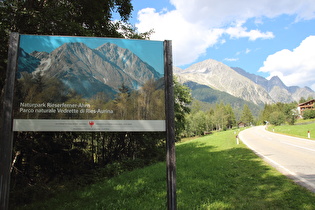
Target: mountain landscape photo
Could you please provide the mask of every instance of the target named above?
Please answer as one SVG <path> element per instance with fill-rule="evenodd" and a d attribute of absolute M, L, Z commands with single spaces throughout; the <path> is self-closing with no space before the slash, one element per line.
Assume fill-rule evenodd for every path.
<path fill-rule="evenodd" d="M 151 66 L 141 59 L 131 51 L 120 47 L 112 43 L 106 43 L 93 50 L 83 43 L 66 43 L 51 52 L 51 53 L 35 51 L 29 54 L 20 47 L 18 66 L 18 79 L 25 72 L 34 74 L 39 73 L 44 76 L 49 77 L 53 77 L 59 79 L 68 87 L 84 97 L 89 98 L 99 92 L 105 92 L 112 97 L 119 92 L 119 88 L 123 85 L 131 90 L 137 90 L 146 82 L 151 79 L 158 80 L 164 77 Z"/>
<path fill-rule="evenodd" d="M 17 78 L 17 87 L 16 101 L 17 107 L 14 114 L 21 119 L 87 119 L 91 120 L 95 119 L 118 120 L 160 120 L 165 118 L 164 98 L 164 76 L 159 67 L 158 71 L 127 48 L 123 48 L 112 42 L 106 42 L 95 48 L 88 47 L 89 42 L 66 42 L 56 47 L 52 48 L 51 52 L 36 50 L 28 54 L 21 46 L 19 50 Z M 162 54 L 159 52 L 154 51 L 152 55 Z"/>

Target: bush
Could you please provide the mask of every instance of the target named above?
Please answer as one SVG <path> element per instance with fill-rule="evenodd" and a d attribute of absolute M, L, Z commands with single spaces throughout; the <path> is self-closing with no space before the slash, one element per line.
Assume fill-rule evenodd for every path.
<path fill-rule="evenodd" d="M 315 110 L 305 110 L 303 114 L 303 119 L 306 119 L 304 120 L 309 119 L 314 119 L 315 117 Z"/>
<path fill-rule="evenodd" d="M 270 123 L 276 126 L 278 126 L 284 123 L 285 121 L 285 116 L 282 112 L 276 111 L 274 112 L 272 112 L 270 116 L 269 121 Z"/>

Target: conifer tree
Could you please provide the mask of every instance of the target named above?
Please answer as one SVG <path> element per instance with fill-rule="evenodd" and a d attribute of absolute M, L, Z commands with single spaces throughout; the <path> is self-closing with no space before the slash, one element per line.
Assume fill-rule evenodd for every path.
<path fill-rule="evenodd" d="M 240 121 L 246 124 L 246 125 L 250 125 L 254 123 L 254 119 L 252 113 L 247 104 L 245 104 L 243 108 L 243 111 L 241 116 Z"/>

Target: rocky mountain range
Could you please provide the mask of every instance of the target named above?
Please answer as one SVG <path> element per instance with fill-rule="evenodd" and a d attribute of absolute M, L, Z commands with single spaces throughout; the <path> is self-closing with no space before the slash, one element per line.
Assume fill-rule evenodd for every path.
<path fill-rule="evenodd" d="M 157 80 L 164 77 L 151 66 L 142 60 L 130 50 L 122 48 L 112 43 L 106 43 L 95 49 L 91 49 L 83 43 L 66 43 L 49 53 L 35 51 L 29 54 L 20 48 L 18 66 L 18 79 L 22 72 L 35 73 L 39 72 L 43 75 L 60 79 L 66 85 L 84 97 L 88 98 L 94 95 L 98 92 L 105 92 L 112 96 L 117 93 L 122 85 L 126 86 L 131 90 L 135 90 L 142 86 L 147 81 L 151 79 Z"/>
<path fill-rule="evenodd" d="M 174 67 L 174 73 L 180 82 L 191 88 L 194 93 L 194 88 L 202 86 L 218 91 L 224 92 L 234 97 L 239 98 L 257 105 L 268 104 L 279 102 L 287 103 L 300 100 L 301 98 L 315 97 L 315 92 L 311 89 L 307 87 L 301 88 L 296 86 L 288 87 L 281 81 L 279 77 L 273 77 L 269 80 L 260 76 L 248 73 L 243 69 L 235 67 L 230 67 L 215 60 L 210 59 L 194 64 L 184 70 L 177 67 Z M 199 98 L 201 97 L 196 93 L 192 97 Z"/>
<path fill-rule="evenodd" d="M 315 98 L 315 92 L 311 89 L 309 87 L 287 86 L 284 84 L 278 76 L 274 76 L 269 80 L 263 77 L 253 74 L 251 74 L 240 68 L 236 67 L 232 67 L 232 69 L 236 71 L 240 74 L 248 78 L 257 84 L 263 87 L 269 94 L 275 102 L 279 102 L 288 103 L 294 101 L 299 101 L 302 97 L 306 99 L 310 96 Z"/>

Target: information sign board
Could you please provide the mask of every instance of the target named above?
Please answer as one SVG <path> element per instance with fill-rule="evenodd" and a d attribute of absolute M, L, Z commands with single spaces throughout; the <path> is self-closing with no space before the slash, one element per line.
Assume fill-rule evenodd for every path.
<path fill-rule="evenodd" d="M 160 41 L 118 39 L 112 38 L 76 37 L 25 35 L 20 35 L 18 51 L 17 72 L 16 76 L 17 80 L 16 88 L 13 127 L 13 131 L 153 131 L 165 131 L 165 91 L 164 68 L 164 42 Z"/>

